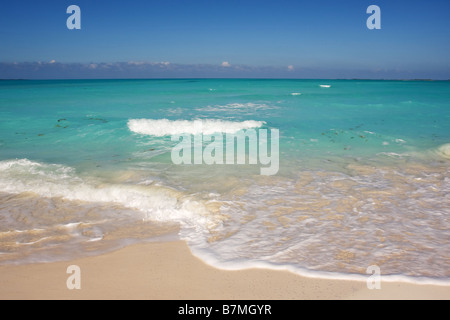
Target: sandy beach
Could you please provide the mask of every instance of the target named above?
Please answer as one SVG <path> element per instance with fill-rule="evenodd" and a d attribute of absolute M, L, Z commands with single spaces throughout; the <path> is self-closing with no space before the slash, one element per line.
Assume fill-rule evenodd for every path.
<path fill-rule="evenodd" d="M 254 269 L 238 271 L 229 271 L 219 270 L 207 265 L 192 255 L 186 244 L 181 241 L 177 242 L 138 244 L 102 255 L 61 262 L 22 265 L 18 266 L 8 265 L 0 267 L 0 300 L 11 299 L 168 299 L 173 300 L 196 299 L 265 299 L 269 300 L 292 299 L 450 299 L 450 286 L 419 285 L 406 283 L 382 283 L 380 290 L 369 290 L 365 282 L 353 281 L 317 279 L 302 277 L 289 272 L 260 269 Z M 81 271 L 81 289 L 68 290 L 66 283 L 71 274 L 65 273 L 69 265 L 78 265 Z"/>

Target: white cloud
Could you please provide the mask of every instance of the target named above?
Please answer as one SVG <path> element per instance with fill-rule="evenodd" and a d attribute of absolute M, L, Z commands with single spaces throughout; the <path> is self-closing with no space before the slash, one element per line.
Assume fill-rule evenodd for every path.
<path fill-rule="evenodd" d="M 165 66 L 169 66 L 170 64 L 170 62 L 166 61 L 158 62 L 154 62 L 136 61 L 130 61 L 126 63 L 131 66 L 140 66 L 144 67 L 153 66 L 161 66 L 159 67 Z"/>
<path fill-rule="evenodd" d="M 224 67 L 230 67 L 231 65 L 228 61 L 224 61 L 224 63 L 223 61 L 221 65 Z"/>
<path fill-rule="evenodd" d="M 293 71 L 294 70 L 294 66 L 292 65 L 290 65 L 287 67 L 288 71 Z"/>
<path fill-rule="evenodd" d="M 146 63 L 147 62 L 139 61 L 130 61 L 129 60 L 128 65 L 132 65 L 136 66 L 145 65 Z"/>
<path fill-rule="evenodd" d="M 52 64 L 56 63 L 56 59 L 55 61 L 54 59 L 49 62 L 51 64 Z"/>

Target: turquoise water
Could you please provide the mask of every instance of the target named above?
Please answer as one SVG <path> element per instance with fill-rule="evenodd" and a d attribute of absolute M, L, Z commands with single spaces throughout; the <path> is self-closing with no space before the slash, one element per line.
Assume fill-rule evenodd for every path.
<path fill-rule="evenodd" d="M 383 274 L 417 280 L 430 279 L 448 281 L 450 190 L 450 82 L 428 81 L 291 80 L 178 79 L 171 80 L 0 81 L 0 263 L 19 263 L 65 259 L 84 254 L 95 254 L 140 241 L 161 241 L 177 238 L 186 239 L 194 254 L 220 268 L 235 269 L 256 266 L 288 269 L 303 274 L 328 277 L 363 276 L 368 266 L 377 264 Z M 192 133 L 197 119 L 221 132 L 235 126 L 245 128 L 245 120 L 256 129 L 279 129 L 279 170 L 275 176 L 260 175 L 260 165 L 177 165 L 172 162 L 171 152 L 177 142 L 171 141 L 171 133 L 176 129 Z M 145 118 L 138 129 L 132 125 Z"/>

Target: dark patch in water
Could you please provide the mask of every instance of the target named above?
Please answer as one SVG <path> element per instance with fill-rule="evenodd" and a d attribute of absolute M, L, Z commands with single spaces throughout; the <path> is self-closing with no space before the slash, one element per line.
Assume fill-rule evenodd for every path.
<path fill-rule="evenodd" d="M 101 121 L 103 123 L 107 123 L 108 121 L 104 119 L 100 118 L 97 117 L 97 118 L 90 117 L 92 118 L 88 118 L 88 120 L 97 121 Z"/>

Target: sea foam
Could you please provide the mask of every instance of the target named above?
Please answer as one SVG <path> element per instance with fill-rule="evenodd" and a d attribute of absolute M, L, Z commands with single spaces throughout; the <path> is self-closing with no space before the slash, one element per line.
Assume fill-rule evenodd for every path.
<path fill-rule="evenodd" d="M 149 186 L 115 183 L 115 184 L 98 181 L 92 178 L 86 179 L 78 176 L 73 168 L 57 164 L 48 164 L 31 161 L 27 159 L 0 161 L 0 192 L 15 194 L 30 192 L 46 198 L 51 198 L 55 197 L 73 201 L 80 201 L 94 203 L 108 203 L 120 205 L 126 208 L 134 209 L 143 213 L 143 219 L 164 222 L 178 222 L 196 228 L 209 228 L 213 222 L 208 219 L 206 210 L 201 203 L 174 189 L 162 186 Z"/>
<path fill-rule="evenodd" d="M 130 119 L 128 122 L 128 128 L 135 133 L 156 136 L 161 136 L 181 134 L 204 134 L 206 135 L 216 133 L 235 133 L 241 130 L 262 127 L 266 122 L 262 121 L 250 120 L 239 122 L 214 119 L 194 120 L 179 120 L 157 119 Z"/>

